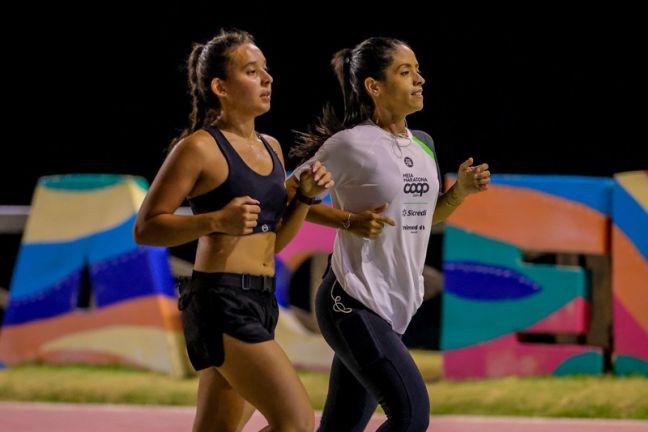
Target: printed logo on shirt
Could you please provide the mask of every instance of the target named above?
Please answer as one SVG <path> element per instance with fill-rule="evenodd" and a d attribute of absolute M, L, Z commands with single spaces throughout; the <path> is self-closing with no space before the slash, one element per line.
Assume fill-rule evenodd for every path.
<path fill-rule="evenodd" d="M 263 224 L 261 227 L 262 232 L 268 232 L 269 230 L 269 226 L 267 224 Z"/>
<path fill-rule="evenodd" d="M 428 192 L 430 188 L 428 180 L 426 177 L 417 177 L 410 173 L 403 173 L 403 180 L 404 184 L 403 191 L 406 194 L 410 194 L 415 197 L 421 197 Z"/>
<path fill-rule="evenodd" d="M 407 194 L 411 194 L 416 197 L 416 196 L 420 197 L 429 191 L 429 184 L 426 182 L 418 182 L 414 183 L 405 183 L 403 190 L 403 192 Z"/>
<path fill-rule="evenodd" d="M 411 225 L 403 225 L 402 227 L 403 231 L 407 231 L 413 234 L 420 232 L 418 231 L 423 231 L 426 229 L 425 225 L 421 224 L 415 224 Z"/>
<path fill-rule="evenodd" d="M 413 160 L 409 157 L 405 157 L 404 160 L 404 162 L 406 166 L 411 168 L 414 165 Z"/>
<path fill-rule="evenodd" d="M 427 209 L 420 210 L 404 209 L 402 211 L 402 215 L 403 217 L 422 216 L 427 216 Z"/>

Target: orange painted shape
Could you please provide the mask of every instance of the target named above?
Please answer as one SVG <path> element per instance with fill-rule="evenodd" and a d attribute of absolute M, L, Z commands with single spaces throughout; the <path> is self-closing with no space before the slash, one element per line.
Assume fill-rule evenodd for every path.
<path fill-rule="evenodd" d="M 601 254 L 609 253 L 609 218 L 595 210 L 582 204 L 535 190 L 501 185 L 491 185 L 487 192 L 471 195 L 448 219 L 448 224 L 498 240 L 510 243 L 528 250 Z"/>
<path fill-rule="evenodd" d="M 66 315 L 2 328 L 2 336 L 0 340 L 0 362 L 10 364 L 37 358 L 39 347 L 48 342 L 66 335 L 108 327 L 115 325 L 133 325 L 158 327 L 167 331 L 182 331 L 182 325 L 179 312 L 176 307 L 176 301 L 167 297 L 155 295 L 123 302 L 97 310 L 86 312 L 77 311 Z"/>
<path fill-rule="evenodd" d="M 612 237 L 613 250 L 612 261 L 612 286 L 613 294 L 623 305 L 646 332 L 648 332 L 648 263 L 630 240 L 618 227 L 614 226 Z"/>

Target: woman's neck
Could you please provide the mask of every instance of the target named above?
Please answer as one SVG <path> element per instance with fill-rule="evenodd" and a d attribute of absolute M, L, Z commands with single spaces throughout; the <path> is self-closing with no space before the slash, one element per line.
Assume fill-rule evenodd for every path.
<path fill-rule="evenodd" d="M 214 123 L 216 127 L 222 130 L 230 132 L 243 138 L 248 139 L 256 136 L 254 118 L 244 118 L 237 116 L 229 115 L 223 112 Z"/>
<path fill-rule="evenodd" d="M 385 130 L 395 135 L 406 133 L 407 129 L 407 124 L 404 116 L 396 115 L 385 110 L 376 109 L 372 119 L 375 124 Z"/>

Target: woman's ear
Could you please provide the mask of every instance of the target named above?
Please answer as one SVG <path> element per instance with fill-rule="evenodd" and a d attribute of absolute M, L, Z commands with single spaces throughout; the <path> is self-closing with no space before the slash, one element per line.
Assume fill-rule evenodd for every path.
<path fill-rule="evenodd" d="M 366 90 L 370 96 L 374 97 L 378 97 L 380 94 L 380 83 L 376 80 L 373 78 L 369 77 L 365 79 L 364 84 Z"/>
<path fill-rule="evenodd" d="M 210 85 L 212 92 L 218 96 L 218 97 L 222 97 L 226 95 L 227 93 L 223 80 L 219 78 L 213 78 Z"/>

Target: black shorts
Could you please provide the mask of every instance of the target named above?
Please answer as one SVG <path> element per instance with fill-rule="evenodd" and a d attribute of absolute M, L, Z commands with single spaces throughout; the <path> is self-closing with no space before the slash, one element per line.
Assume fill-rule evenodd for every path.
<path fill-rule="evenodd" d="M 278 321 L 278 307 L 274 292 L 274 279 L 269 277 L 263 278 L 258 276 L 240 275 L 229 273 L 207 273 L 194 271 L 190 283 L 181 284 L 179 304 L 188 354 L 193 367 L 197 371 L 212 366 L 222 366 L 224 359 L 223 334 L 227 334 L 239 340 L 250 343 L 257 343 L 274 339 L 274 331 Z"/>

